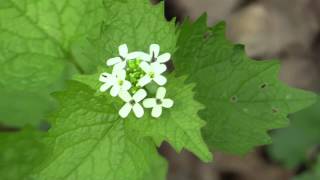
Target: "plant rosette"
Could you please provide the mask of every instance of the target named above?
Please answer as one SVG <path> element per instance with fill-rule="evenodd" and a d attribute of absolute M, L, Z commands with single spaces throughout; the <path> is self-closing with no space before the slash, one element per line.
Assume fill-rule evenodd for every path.
<path fill-rule="evenodd" d="M 110 58 L 106 61 L 106 65 L 112 67 L 112 73 L 101 73 L 99 80 L 104 83 L 100 88 L 101 93 L 110 90 L 110 95 L 115 98 L 119 97 L 125 103 L 119 111 L 119 114 L 122 118 L 126 118 L 132 110 L 137 119 L 143 117 L 144 113 L 144 108 L 152 108 L 151 117 L 158 118 L 161 116 L 163 108 L 171 108 L 174 104 L 174 100 L 165 97 L 166 93 L 166 89 L 164 86 L 167 82 L 167 78 L 163 75 L 166 71 L 167 67 L 164 63 L 168 62 L 171 56 L 170 53 L 165 53 L 160 56 L 160 46 L 157 44 L 151 44 L 149 53 L 138 51 L 129 53 L 128 46 L 125 44 L 119 46 L 119 57 Z M 157 88 L 155 96 L 147 86 L 152 83 L 156 84 Z"/>

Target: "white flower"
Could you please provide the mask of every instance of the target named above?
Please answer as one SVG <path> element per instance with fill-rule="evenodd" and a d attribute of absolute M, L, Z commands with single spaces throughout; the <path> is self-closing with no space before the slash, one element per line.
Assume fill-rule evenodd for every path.
<path fill-rule="evenodd" d="M 143 107 L 138 103 L 143 100 L 147 95 L 146 91 L 142 89 L 140 89 L 132 96 L 126 91 L 122 91 L 119 95 L 119 96 L 122 100 L 126 102 L 126 104 L 120 109 L 119 114 L 122 118 L 123 118 L 127 117 L 129 113 L 130 113 L 132 109 L 136 117 L 140 118 L 142 117 L 144 113 L 144 111 Z"/>
<path fill-rule="evenodd" d="M 138 85 L 142 87 L 151 82 L 152 81 L 156 82 L 157 84 L 161 86 L 165 84 L 167 81 L 167 79 L 163 76 L 161 74 L 166 71 L 167 68 L 166 65 L 157 63 L 157 62 L 149 64 L 148 63 L 143 61 L 140 64 L 141 69 L 147 74 L 140 79 L 139 78 Z"/>
<path fill-rule="evenodd" d="M 139 55 L 142 60 L 149 62 L 151 61 L 152 62 L 164 63 L 170 60 L 171 56 L 170 53 L 166 53 L 161 55 L 159 55 L 160 51 L 160 46 L 157 44 L 154 44 L 150 45 L 150 47 L 149 54 L 144 53 L 140 53 Z"/>
<path fill-rule="evenodd" d="M 113 67 L 117 69 L 121 69 L 125 68 L 126 65 L 128 60 L 130 60 L 138 58 L 143 53 L 139 52 L 134 52 L 130 53 L 128 52 L 128 48 L 126 44 L 123 44 L 119 46 L 119 55 L 121 56 L 117 57 L 111 58 L 106 61 L 107 66 L 115 66 Z"/>
<path fill-rule="evenodd" d="M 112 87 L 110 92 L 111 96 L 116 96 L 122 91 L 126 91 L 130 89 L 132 85 L 131 84 L 129 81 L 125 80 L 126 74 L 125 70 L 120 70 L 114 69 L 112 73 L 112 74 L 107 73 L 103 73 L 101 74 L 99 79 L 100 81 L 105 83 L 100 87 L 100 91 L 104 92 L 108 90 L 111 86 Z"/>
<path fill-rule="evenodd" d="M 166 89 L 163 87 L 159 87 L 156 93 L 156 98 L 149 98 L 144 100 L 143 102 L 143 106 L 146 108 L 152 108 L 152 112 L 151 115 L 156 118 L 160 117 L 160 116 L 162 112 L 162 107 L 166 108 L 170 108 L 172 107 L 174 103 L 173 100 L 169 99 L 164 99 L 166 93 Z"/>

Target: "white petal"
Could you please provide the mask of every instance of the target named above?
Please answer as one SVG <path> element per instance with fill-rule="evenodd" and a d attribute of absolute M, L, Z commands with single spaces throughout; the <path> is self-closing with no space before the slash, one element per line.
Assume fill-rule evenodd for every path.
<path fill-rule="evenodd" d="M 122 69 L 121 69 L 117 71 L 117 79 L 121 80 L 125 80 L 126 76 L 126 71 Z"/>
<path fill-rule="evenodd" d="M 154 71 L 155 73 L 160 74 L 166 71 L 167 68 L 166 65 L 158 63 L 157 61 L 156 63 L 152 63 L 151 66 L 151 67 Z"/>
<path fill-rule="evenodd" d="M 132 86 L 130 82 L 126 80 L 123 82 L 123 84 L 121 90 L 126 91 L 128 91 L 131 87 Z"/>
<path fill-rule="evenodd" d="M 159 118 L 162 112 L 162 107 L 160 106 L 155 106 L 152 110 L 152 114 L 151 112 L 152 117 L 158 118 L 158 116 Z"/>
<path fill-rule="evenodd" d="M 148 54 L 143 52 L 137 52 L 137 59 L 140 59 L 144 61 L 150 62 L 152 57 Z"/>
<path fill-rule="evenodd" d="M 110 76 L 108 80 L 109 83 L 113 85 L 117 83 L 117 81 L 116 77 Z"/>
<path fill-rule="evenodd" d="M 149 56 L 149 55 L 143 52 L 131 52 L 133 53 L 129 53 L 126 58 L 128 60 L 138 59 L 142 59 L 142 57 L 146 55 Z"/>
<path fill-rule="evenodd" d="M 130 112 L 132 108 L 132 106 L 128 103 L 127 103 L 120 109 L 119 114 L 119 115 L 123 118 L 127 117 Z"/>
<path fill-rule="evenodd" d="M 140 63 L 140 68 L 147 73 L 151 71 L 151 67 L 148 63 L 143 61 L 143 62 Z"/>
<path fill-rule="evenodd" d="M 162 102 L 162 106 L 166 108 L 171 108 L 172 107 L 174 103 L 173 100 L 169 99 L 164 99 Z"/>
<path fill-rule="evenodd" d="M 132 97 L 129 92 L 125 91 L 121 91 L 119 94 L 119 96 L 123 101 L 128 102 L 133 99 L 132 98 Z"/>
<path fill-rule="evenodd" d="M 110 78 L 111 74 L 107 73 L 102 73 L 99 78 L 99 81 L 107 83 L 109 82 L 110 84 Z"/>
<path fill-rule="evenodd" d="M 103 92 L 107 91 L 112 85 L 113 84 L 106 83 L 104 84 L 100 87 L 100 91 Z"/>
<path fill-rule="evenodd" d="M 133 99 L 137 102 L 139 102 L 144 99 L 147 95 L 146 91 L 143 89 L 138 90 L 133 96 Z"/>
<path fill-rule="evenodd" d="M 113 71 L 117 72 L 124 69 L 126 67 L 127 61 L 122 61 L 119 63 L 114 65 L 113 70 Z"/>
<path fill-rule="evenodd" d="M 128 48 L 126 44 L 123 44 L 119 46 L 119 53 L 121 57 L 126 58 L 128 54 Z"/>
<path fill-rule="evenodd" d="M 111 90 L 110 92 L 111 96 L 115 97 L 119 94 L 120 90 L 120 87 L 118 85 L 114 85 Z"/>
<path fill-rule="evenodd" d="M 143 106 L 146 108 L 151 108 L 155 106 L 156 106 L 156 99 L 154 98 L 147 98 L 149 99 L 145 99 L 143 102 Z"/>
<path fill-rule="evenodd" d="M 139 78 L 138 85 L 142 87 L 143 87 L 147 84 L 151 82 L 153 80 L 148 76 L 150 75 L 145 75 L 145 76 L 140 79 Z"/>
<path fill-rule="evenodd" d="M 166 84 L 167 80 L 164 76 L 160 75 L 158 75 L 153 78 L 153 79 L 157 84 L 161 86 L 165 84 Z"/>
<path fill-rule="evenodd" d="M 170 53 L 167 53 L 163 54 L 159 56 L 158 55 L 157 62 L 162 63 L 164 63 L 170 60 L 171 56 Z"/>
<path fill-rule="evenodd" d="M 136 103 L 137 104 L 134 104 L 133 108 L 134 114 L 137 116 L 135 117 L 141 118 L 142 117 L 144 113 L 144 109 L 143 108 L 140 104 Z"/>
<path fill-rule="evenodd" d="M 114 57 L 116 58 L 111 58 L 107 60 L 107 63 L 106 61 L 107 66 L 111 66 L 119 63 L 122 62 L 121 58 L 119 57 Z"/>
<path fill-rule="evenodd" d="M 120 69 L 116 67 L 120 64 L 118 64 L 114 66 L 112 70 L 112 76 L 115 77 L 116 77 L 118 73 L 121 69 Z"/>
<path fill-rule="evenodd" d="M 160 50 L 160 46 L 157 44 L 154 44 L 150 45 L 150 55 L 152 56 L 153 54 L 154 57 L 158 57 Z"/>
<path fill-rule="evenodd" d="M 157 89 L 156 98 L 159 99 L 163 99 L 164 98 L 166 93 L 166 89 L 164 87 L 160 87 Z"/>

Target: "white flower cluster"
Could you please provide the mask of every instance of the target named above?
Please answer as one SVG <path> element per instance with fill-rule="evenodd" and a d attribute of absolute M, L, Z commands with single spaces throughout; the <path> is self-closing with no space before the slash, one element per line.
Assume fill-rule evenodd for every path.
<path fill-rule="evenodd" d="M 113 66 L 112 74 L 106 73 L 101 73 L 99 80 L 104 83 L 100 88 L 100 91 L 104 92 L 110 89 L 110 94 L 114 97 L 119 96 L 125 103 L 119 111 L 119 115 L 123 118 L 127 117 L 132 110 L 137 118 L 141 118 L 144 114 L 144 108 L 152 108 L 151 116 L 158 118 L 162 113 L 162 108 L 171 108 L 174 103 L 172 99 L 165 98 L 166 90 L 163 86 L 166 84 L 167 80 L 162 74 L 168 69 L 164 63 L 170 60 L 171 54 L 167 53 L 160 55 L 160 46 L 157 44 L 150 45 L 150 52 L 148 53 L 138 51 L 136 52 L 129 53 L 127 45 L 124 44 L 119 46 L 119 57 L 111 58 L 106 61 L 107 66 Z M 148 92 L 145 87 L 153 82 L 159 86 L 154 97 L 148 97 Z"/>

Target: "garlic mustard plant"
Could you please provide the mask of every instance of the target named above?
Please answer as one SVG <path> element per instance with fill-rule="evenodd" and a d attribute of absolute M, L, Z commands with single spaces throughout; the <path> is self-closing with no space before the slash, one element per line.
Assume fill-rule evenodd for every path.
<path fill-rule="evenodd" d="M 244 45 L 234 44 L 226 37 L 226 24 L 222 22 L 212 26 L 207 25 L 208 20 L 206 14 L 193 22 L 187 19 L 183 22 L 168 21 L 164 16 L 165 5 L 163 1 L 153 6 L 150 1 L 136 0 L 35 0 L 0 0 L 0 124 L 17 130 L 2 132 L 0 136 L 0 179 L 19 180 L 23 179 L 42 180 L 147 180 L 151 179 L 166 180 L 168 165 L 158 153 L 158 148 L 165 141 L 177 152 L 188 150 L 204 162 L 211 162 L 213 158 L 211 150 L 243 155 L 256 147 L 272 142 L 268 132 L 288 124 L 288 115 L 296 112 L 313 103 L 318 96 L 308 92 L 291 88 L 279 80 L 278 75 L 281 64 L 277 61 L 256 61 L 246 56 Z M 45 119 L 51 129 L 46 132 L 39 131 L 39 126 Z M 175 66 L 167 72 L 168 60 Z M 96 93 L 100 89 L 103 93 Z"/>

